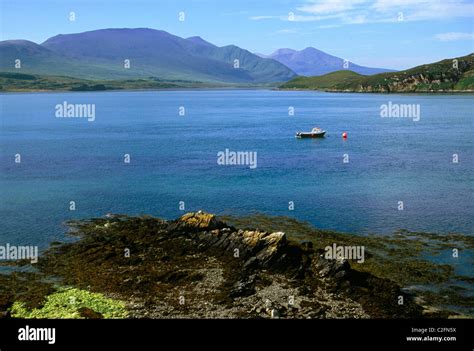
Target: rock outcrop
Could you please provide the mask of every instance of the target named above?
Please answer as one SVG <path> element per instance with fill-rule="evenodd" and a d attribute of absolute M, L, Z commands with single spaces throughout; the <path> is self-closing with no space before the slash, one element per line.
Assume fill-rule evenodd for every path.
<path fill-rule="evenodd" d="M 311 242 L 295 243 L 282 232 L 237 229 L 221 221 L 214 215 L 202 212 L 186 214 L 173 222 L 150 217 L 109 216 L 84 222 L 72 223 L 80 240 L 70 243 L 52 246 L 39 260 L 38 269 L 46 276 L 60 276 L 65 284 L 108 294 L 127 301 L 130 318 L 173 318 L 177 317 L 196 318 L 377 318 L 421 317 L 421 308 L 393 282 L 353 270 L 347 260 L 327 260 L 320 251 L 313 249 Z M 88 318 L 100 318 L 92 311 L 83 311 Z M 398 304 L 398 296 L 404 296 L 404 306 Z"/>

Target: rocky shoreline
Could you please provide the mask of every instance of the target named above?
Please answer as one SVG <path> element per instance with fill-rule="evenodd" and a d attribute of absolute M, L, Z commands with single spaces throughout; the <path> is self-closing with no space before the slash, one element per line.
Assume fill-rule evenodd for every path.
<path fill-rule="evenodd" d="M 279 231 L 249 230 L 239 229 L 227 224 L 212 214 L 198 212 L 186 214 L 176 220 L 168 221 L 148 216 L 134 217 L 115 215 L 69 223 L 78 239 L 73 242 L 52 245 L 39 259 L 34 273 L 20 272 L 0 277 L 0 316 L 8 317 L 14 302 L 23 301 L 26 309 L 41 309 L 48 297 L 61 286 L 82 289 L 87 292 L 102 294 L 114 300 L 123 301 L 127 318 L 399 318 L 440 317 L 439 311 L 430 311 L 421 306 L 415 295 L 407 292 L 390 279 L 380 277 L 352 268 L 355 263 L 345 259 L 328 259 L 323 249 L 314 247 L 311 241 L 296 241 Z M 101 318 L 104 312 L 83 304 L 77 304 L 79 318 Z"/>
<path fill-rule="evenodd" d="M 425 93 L 429 94 L 436 93 L 466 93 L 470 94 L 474 93 L 473 78 L 474 54 L 464 56 L 451 59 L 446 59 L 435 63 L 427 64 L 396 72 L 387 72 L 365 76 L 349 70 L 344 70 L 333 72 L 320 76 L 307 77 L 299 76 L 279 86 L 282 89 L 287 90 L 292 89 L 315 90 L 334 92 L 375 93 Z"/>

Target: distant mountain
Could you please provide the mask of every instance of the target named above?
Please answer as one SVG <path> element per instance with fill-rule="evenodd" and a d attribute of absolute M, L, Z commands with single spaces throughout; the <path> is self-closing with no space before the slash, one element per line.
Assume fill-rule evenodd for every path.
<path fill-rule="evenodd" d="M 297 76 L 294 72 L 282 64 L 272 59 L 262 58 L 234 45 L 218 47 L 198 37 L 182 38 L 163 31 L 144 28 L 136 29 L 104 29 L 75 34 L 59 35 L 52 37 L 40 45 L 27 41 L 0 41 L 0 70 L 8 72 L 41 74 L 46 75 L 63 75 L 84 79 L 124 79 L 153 77 L 163 80 L 177 80 L 238 83 L 263 83 L 282 82 Z M 22 63 L 21 71 L 14 68 L 15 59 L 20 59 Z M 124 68 L 124 60 L 130 60 L 130 69 Z M 234 65 L 238 59 L 238 68 Z"/>
<path fill-rule="evenodd" d="M 385 72 L 394 71 L 389 69 L 365 67 L 357 65 L 349 61 L 346 69 L 344 66 L 344 59 L 336 57 L 319 50 L 312 47 L 309 47 L 300 51 L 289 49 L 280 49 L 269 55 L 256 54 L 266 58 L 271 58 L 283 64 L 291 69 L 299 75 L 306 76 L 317 76 L 344 69 L 350 70 L 363 75 L 370 75 Z"/>
<path fill-rule="evenodd" d="M 377 92 L 381 93 L 398 92 L 474 92 L 474 53 L 472 54 L 454 59 L 447 59 L 434 63 L 418 66 L 404 71 L 383 73 L 369 76 L 365 76 L 348 70 L 333 72 L 322 76 L 304 77 L 298 77 L 280 86 L 283 89 L 296 89 L 353 92 Z M 453 63 L 457 62 L 457 68 Z"/>

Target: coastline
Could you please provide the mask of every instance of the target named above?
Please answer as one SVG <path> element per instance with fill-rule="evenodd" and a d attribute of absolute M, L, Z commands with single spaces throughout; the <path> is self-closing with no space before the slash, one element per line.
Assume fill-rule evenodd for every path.
<path fill-rule="evenodd" d="M 217 91 L 240 90 L 280 90 L 269 87 L 256 86 L 252 87 L 234 87 L 231 86 L 227 87 L 199 87 L 191 88 L 187 87 L 177 88 L 159 88 L 139 89 L 141 88 L 133 89 L 113 89 L 105 90 L 87 91 L 65 90 L 22 90 L 18 91 L 14 90 L 0 90 L 0 95 L 4 93 L 6 94 L 23 93 L 100 93 L 123 92 L 142 92 L 165 91 Z"/>
<path fill-rule="evenodd" d="M 453 242 L 463 242 L 466 250 L 474 250 L 473 238 L 459 235 L 436 238 L 433 234 L 402 231 L 390 237 L 360 236 L 321 230 L 291 218 L 261 216 L 219 218 L 207 213 L 199 212 L 185 214 L 181 218 L 168 221 L 149 216 L 130 217 L 122 215 L 109 215 L 84 221 L 69 222 L 75 242 L 55 243 L 40 257 L 36 272 L 25 272 L 2 275 L 0 310 L 6 315 L 14 303 L 27 303 L 23 310 L 16 304 L 13 311 L 24 317 L 34 312 L 40 315 L 45 302 L 51 296 L 67 296 L 72 293 L 95 294 L 125 303 L 118 314 L 130 318 L 174 318 L 178 317 L 227 318 L 366 318 L 474 317 L 467 306 L 472 306 L 472 297 L 466 300 L 461 290 L 440 290 L 439 295 L 413 288 L 417 285 L 449 285 L 452 278 L 460 278 L 453 269 L 444 264 L 435 264 L 423 259 L 423 251 L 440 252 L 451 247 Z M 324 258 L 324 248 L 331 244 L 365 246 L 365 260 L 362 264 L 349 259 L 333 260 Z M 71 312 L 76 318 L 107 318 L 101 309 L 87 313 Z M 465 314 L 445 307 L 464 303 Z M 28 294 L 18 287 L 18 282 L 29 281 Z M 464 277 L 466 284 L 473 284 L 474 278 Z M 61 277 L 60 282 L 51 283 L 51 277 Z M 288 303 L 288 297 L 293 295 L 294 305 Z M 398 304 L 398 296 L 403 296 L 403 305 Z M 23 266 L 29 266 L 28 262 L 16 262 Z M 180 296 L 187 302 L 180 303 Z"/>
<path fill-rule="evenodd" d="M 89 92 L 93 93 L 118 92 L 139 92 L 162 91 L 195 91 L 206 90 L 210 91 L 241 90 L 265 90 L 295 92 L 311 92 L 334 93 L 349 93 L 361 94 L 402 95 L 454 95 L 458 94 L 465 95 L 470 95 L 474 94 L 474 90 L 460 90 L 438 91 L 395 91 L 391 92 L 375 91 L 338 90 L 313 89 L 295 88 L 280 88 L 273 86 L 265 86 L 258 85 L 254 86 L 224 86 L 216 87 L 212 86 L 194 87 L 181 87 L 159 88 L 121 88 L 101 90 L 81 90 L 59 89 L 36 89 L 6 90 L 0 90 L 0 94 L 31 93 L 80 93 Z"/>
<path fill-rule="evenodd" d="M 293 88 L 279 88 L 275 90 L 284 91 L 306 91 L 304 92 L 312 91 L 332 93 L 345 93 L 368 94 L 396 95 L 398 94 L 403 95 L 444 95 L 467 94 L 474 94 L 474 90 L 460 90 L 438 91 L 395 91 L 391 92 L 387 91 L 386 92 L 380 91 L 368 91 L 346 90 L 325 90 L 323 89 L 319 90 L 315 89 Z"/>

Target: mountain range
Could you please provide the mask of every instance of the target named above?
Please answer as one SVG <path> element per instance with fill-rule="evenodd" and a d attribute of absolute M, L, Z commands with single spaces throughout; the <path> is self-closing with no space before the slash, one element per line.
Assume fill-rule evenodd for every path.
<path fill-rule="evenodd" d="M 389 69 L 379 68 L 373 68 L 361 66 L 332 55 L 326 53 L 312 47 L 308 47 L 300 51 L 286 48 L 277 50 L 269 55 L 260 55 L 261 57 L 273 59 L 283 64 L 292 70 L 297 74 L 301 76 L 317 76 L 345 69 L 364 75 L 369 75 L 394 71 Z"/>
<path fill-rule="evenodd" d="M 297 51 L 289 49 L 280 49 L 271 55 L 263 57 L 233 45 L 219 47 L 197 36 L 186 38 L 182 38 L 161 30 L 142 28 L 131 29 L 121 28 L 119 29 L 103 29 L 74 34 L 57 35 L 40 44 L 25 40 L 9 40 L 0 42 L 0 71 L 15 73 L 60 76 L 92 80 L 147 79 L 151 78 L 171 82 L 177 81 L 244 84 L 268 84 L 287 81 L 299 75 L 318 75 L 342 69 L 344 61 L 314 48 Z M 362 74 L 378 73 L 387 70 L 358 66 L 349 62 L 349 69 Z M 21 69 L 15 68 L 15 62 L 18 58 L 21 62 Z M 125 67 L 126 60 L 130 65 L 129 69 Z"/>
<path fill-rule="evenodd" d="M 141 28 L 137 29 L 104 29 L 75 34 L 57 35 L 40 44 L 24 40 L 10 40 L 0 42 L 0 70 L 7 72 L 53 75 L 61 75 L 84 79 L 107 79 L 158 78 L 162 80 L 176 80 L 241 83 L 263 83 L 282 82 L 297 76 L 292 70 L 272 59 L 262 58 L 246 50 L 233 45 L 218 47 L 198 37 L 182 38 L 160 30 Z M 21 70 L 14 68 L 16 58 L 21 60 Z M 129 60 L 130 68 L 125 68 L 125 60 Z"/>

